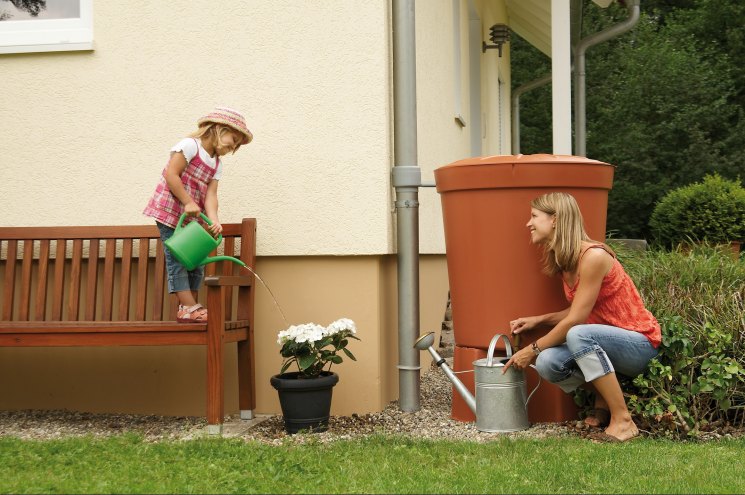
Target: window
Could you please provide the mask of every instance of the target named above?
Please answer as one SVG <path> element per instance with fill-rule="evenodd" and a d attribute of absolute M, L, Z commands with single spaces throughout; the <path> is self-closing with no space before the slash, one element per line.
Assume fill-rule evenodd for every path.
<path fill-rule="evenodd" d="M 58 51 L 92 50 L 93 35 L 92 22 L 92 0 L 0 0 L 0 53 L 16 53 Z"/>

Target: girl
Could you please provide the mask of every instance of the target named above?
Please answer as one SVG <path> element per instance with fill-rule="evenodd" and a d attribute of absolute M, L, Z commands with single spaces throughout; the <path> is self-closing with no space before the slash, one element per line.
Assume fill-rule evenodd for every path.
<path fill-rule="evenodd" d="M 171 237 L 182 213 L 196 218 L 202 210 L 213 223 L 207 229 L 215 237 L 223 231 L 219 221 L 217 191 L 222 172 L 222 161 L 220 157 L 228 153 L 234 153 L 243 145 L 250 143 L 253 137 L 246 125 L 245 118 L 238 111 L 223 107 L 218 107 L 210 113 L 197 121 L 198 129 L 187 138 L 183 139 L 171 149 L 170 159 L 163 171 L 159 182 L 143 213 L 154 218 L 164 242 Z M 169 293 L 176 293 L 179 302 L 177 322 L 206 322 L 208 317 L 206 309 L 196 302 L 197 293 L 203 277 L 203 266 L 189 271 L 175 259 L 164 245 L 168 279 Z"/>
<path fill-rule="evenodd" d="M 567 193 L 550 193 L 532 200 L 531 217 L 527 225 L 532 243 L 544 246 L 544 272 L 550 275 L 560 274 L 569 307 L 557 313 L 518 318 L 510 322 L 512 334 L 517 334 L 538 328 L 551 328 L 549 332 L 513 355 L 504 367 L 526 368 L 535 358 L 537 372 L 544 378 L 558 385 L 568 394 L 581 386 L 595 393 L 594 409 L 584 422 L 591 426 L 608 426 L 604 434 L 597 437 L 603 440 L 625 441 L 639 434 L 628 410 L 615 372 L 632 377 L 644 371 L 649 361 L 656 356 L 661 339 L 661 329 L 656 319 L 645 307 L 635 286 L 611 250 L 604 244 L 590 239 L 584 230 L 582 217 L 575 199 Z"/>

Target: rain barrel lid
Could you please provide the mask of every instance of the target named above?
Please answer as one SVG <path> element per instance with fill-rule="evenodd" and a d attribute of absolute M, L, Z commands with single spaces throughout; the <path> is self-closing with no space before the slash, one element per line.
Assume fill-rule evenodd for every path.
<path fill-rule="evenodd" d="M 514 188 L 595 188 L 611 190 L 614 166 L 603 162 L 578 156 L 568 155 L 537 154 L 521 155 L 499 155 L 468 158 L 437 168 L 434 172 L 437 191 L 441 193 L 451 191 L 473 189 Z"/>

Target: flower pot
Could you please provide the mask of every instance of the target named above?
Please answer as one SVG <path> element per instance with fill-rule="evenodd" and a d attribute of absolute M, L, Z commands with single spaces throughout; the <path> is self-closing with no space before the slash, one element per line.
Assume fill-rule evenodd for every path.
<path fill-rule="evenodd" d="M 332 390 L 340 378 L 336 373 L 326 371 L 316 378 L 302 378 L 299 372 L 291 372 L 272 376 L 270 380 L 273 387 L 278 391 L 281 408 L 287 433 L 293 434 L 305 429 L 311 432 L 322 432 L 327 430 L 330 413 Z"/>

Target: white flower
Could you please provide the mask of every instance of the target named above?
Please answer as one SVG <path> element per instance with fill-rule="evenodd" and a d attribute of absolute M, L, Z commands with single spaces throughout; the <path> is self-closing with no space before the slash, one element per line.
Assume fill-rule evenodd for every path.
<path fill-rule="evenodd" d="M 350 319 L 346 318 L 342 318 L 333 322 L 328 326 L 326 330 L 328 335 L 333 335 L 340 332 L 347 330 L 354 334 L 356 333 L 356 328 L 355 323 Z"/>

